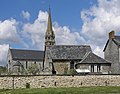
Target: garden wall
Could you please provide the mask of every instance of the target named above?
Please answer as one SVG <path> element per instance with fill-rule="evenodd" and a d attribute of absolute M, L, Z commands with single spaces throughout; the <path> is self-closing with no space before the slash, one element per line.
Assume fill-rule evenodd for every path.
<path fill-rule="evenodd" d="M 45 76 L 1 76 L 0 79 L 0 89 L 9 89 L 22 88 L 26 88 L 27 85 L 27 88 L 44 88 L 55 87 L 53 88 L 60 87 L 74 87 L 91 86 L 120 86 L 120 75 L 91 75 L 75 76 L 47 76 L 43 75 Z"/>

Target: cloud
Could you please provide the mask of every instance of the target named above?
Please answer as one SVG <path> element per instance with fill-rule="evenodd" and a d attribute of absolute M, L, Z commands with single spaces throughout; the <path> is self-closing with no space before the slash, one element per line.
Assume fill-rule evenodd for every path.
<path fill-rule="evenodd" d="M 84 38 L 81 36 L 79 32 L 72 32 L 68 26 L 60 26 L 57 22 L 55 23 L 54 24 L 53 29 L 55 33 L 56 37 L 56 43 L 59 45 L 74 45 L 72 44 L 76 45 L 81 43 L 81 44 L 85 42 Z"/>
<path fill-rule="evenodd" d="M 17 33 L 17 23 L 15 19 L 11 19 L 9 20 L 10 19 L 6 20 L 2 21 L 4 22 L 0 21 L 0 43 L 18 43 L 19 41 L 19 37 Z"/>
<path fill-rule="evenodd" d="M 23 29 L 23 33 L 26 33 L 25 36 L 28 35 L 29 35 L 29 37 L 31 41 L 31 45 L 28 45 L 32 47 L 32 48 L 39 49 L 43 49 L 44 47 L 44 37 L 46 29 L 47 23 L 47 19 L 48 15 L 47 12 L 44 12 L 40 10 L 37 18 L 34 22 L 34 23 L 31 24 L 31 23 L 24 24 Z"/>
<path fill-rule="evenodd" d="M 7 55 L 9 47 L 9 45 L 7 44 L 2 44 L 4 45 L 0 45 L 0 65 L 4 65 L 7 64 Z"/>
<path fill-rule="evenodd" d="M 95 5 L 91 6 L 91 8 L 81 11 L 81 18 L 83 21 L 83 25 L 80 32 L 74 32 L 68 27 L 70 26 L 62 26 L 57 22 L 53 22 L 53 29 L 55 33 L 56 37 L 56 44 L 67 45 L 79 45 L 88 44 L 92 46 L 93 52 L 94 52 L 98 55 L 103 57 L 103 53 L 102 51 L 107 40 L 108 36 L 108 32 L 112 31 L 110 30 L 115 30 L 117 34 L 119 33 L 119 29 L 120 25 L 119 20 L 120 22 L 120 12 L 119 7 L 120 9 L 120 4 L 119 0 L 98 0 L 98 3 Z M 0 62 L 2 65 L 4 61 L 5 62 L 6 59 L 3 57 L 7 55 L 8 43 L 18 43 L 24 47 L 28 49 L 36 49 L 43 50 L 44 48 L 44 37 L 46 30 L 47 26 L 47 22 L 48 14 L 46 11 L 42 11 L 40 10 L 38 14 L 38 16 L 33 23 L 27 22 L 29 23 L 23 23 L 22 27 L 22 31 L 19 25 L 19 21 L 17 21 L 14 19 L 10 19 L 2 21 L 0 21 L 0 50 L 1 48 L 0 55 Z"/>
<path fill-rule="evenodd" d="M 6 62 L 7 58 L 7 54 L 9 46 L 10 43 L 12 45 L 21 43 L 21 41 L 19 33 L 17 29 L 18 23 L 15 19 L 6 19 L 8 20 L 0 21 L 0 65 L 1 65 L 5 64 L 3 65 L 7 64 L 7 60 Z"/>
<path fill-rule="evenodd" d="M 28 11 L 24 11 L 23 9 L 22 14 L 23 18 L 27 20 L 31 19 L 30 18 L 30 13 Z"/>
<path fill-rule="evenodd" d="M 86 41 L 86 43 L 91 44 L 93 48 L 96 48 L 92 50 L 99 55 L 101 55 L 101 53 L 106 42 L 108 37 L 108 32 L 113 31 L 111 30 L 115 30 L 117 34 L 119 32 L 120 22 L 119 24 L 120 20 L 120 12 L 119 7 L 120 9 L 120 4 L 119 0 L 98 0 L 98 4 L 93 6 L 89 9 L 81 11 L 81 17 L 83 21 L 82 31 L 81 33 L 85 39 Z M 102 55 L 103 57 L 103 54 Z"/>
<path fill-rule="evenodd" d="M 33 48 L 40 49 L 44 49 L 44 40 L 45 42 L 44 38 L 47 26 L 48 13 L 47 12 L 39 11 L 38 17 L 34 22 L 33 24 L 28 23 L 24 25 L 23 30 L 23 32 L 27 32 L 25 33 L 29 34 L 30 40 L 31 38 L 32 43 L 31 47 Z M 56 22 L 54 22 L 53 27 L 54 32 L 56 36 L 56 43 L 59 44 L 69 44 L 69 45 L 73 44 L 77 44 L 81 41 L 85 41 L 84 40 L 80 35 L 79 32 L 73 32 L 68 28 L 70 27 L 64 26 L 63 27 L 61 26 Z"/>

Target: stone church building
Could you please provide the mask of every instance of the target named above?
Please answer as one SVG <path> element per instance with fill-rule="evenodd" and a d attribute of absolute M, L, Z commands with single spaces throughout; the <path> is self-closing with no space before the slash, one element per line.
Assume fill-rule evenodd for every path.
<path fill-rule="evenodd" d="M 120 74 L 120 36 L 116 36 L 114 31 L 111 31 L 109 34 L 109 38 L 107 42 L 103 51 L 104 51 L 104 58 L 109 61 L 111 62 L 111 72 L 114 74 Z"/>
<path fill-rule="evenodd" d="M 110 45 L 109 41 L 108 41 L 104 50 L 105 54 L 105 59 L 102 58 L 94 54 L 91 49 L 90 45 L 56 45 L 54 32 L 52 28 L 52 23 L 50 10 L 49 8 L 48 17 L 48 22 L 47 29 L 45 35 L 45 47 L 44 51 L 27 50 L 17 49 L 9 49 L 8 54 L 8 71 L 16 72 L 20 72 L 27 69 L 31 64 L 35 64 L 38 66 L 39 70 L 39 72 L 51 74 L 64 74 L 66 70 L 68 71 L 72 69 L 77 70 L 78 73 L 85 73 L 83 72 L 94 73 L 107 74 L 114 70 L 115 68 L 111 66 L 111 64 L 116 66 L 119 64 L 117 63 L 113 63 L 114 61 L 111 63 L 110 61 L 114 60 L 108 57 L 109 53 L 113 50 L 107 46 Z M 117 46 L 118 45 L 115 41 L 115 44 L 112 44 L 116 46 L 116 50 L 118 49 Z M 113 58 L 115 59 L 118 58 L 117 56 Z M 107 49 L 111 49 L 108 53 L 108 50 Z M 117 68 L 115 72 L 119 70 Z M 115 40 L 110 39 L 113 41 Z M 116 39 L 118 38 L 117 36 Z M 113 55 L 115 54 L 114 52 Z M 111 69 L 112 67 L 112 71 Z M 112 57 L 112 54 L 111 55 Z"/>

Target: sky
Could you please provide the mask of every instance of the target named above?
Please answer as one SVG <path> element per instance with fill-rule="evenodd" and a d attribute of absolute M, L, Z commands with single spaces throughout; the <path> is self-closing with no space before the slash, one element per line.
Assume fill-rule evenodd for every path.
<path fill-rule="evenodd" d="M 103 49 L 108 38 L 108 33 L 113 30 L 115 31 L 116 35 L 120 35 L 119 31 L 120 27 L 120 4 L 119 0 L 11 0 L 0 0 L 0 65 L 6 65 L 7 63 L 7 56 L 8 50 L 9 48 L 22 49 L 43 50 L 44 50 L 44 37 L 47 26 L 48 10 L 49 6 L 51 9 L 51 14 L 53 26 L 53 28 L 56 38 L 56 44 L 61 45 L 90 45 L 92 49 L 93 52 L 101 57 L 104 57 Z"/>

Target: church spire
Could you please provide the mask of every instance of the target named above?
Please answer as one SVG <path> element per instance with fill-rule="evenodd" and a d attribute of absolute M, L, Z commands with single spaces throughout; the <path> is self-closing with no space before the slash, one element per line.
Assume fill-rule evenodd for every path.
<path fill-rule="evenodd" d="M 47 32 L 53 31 L 52 28 L 52 27 L 51 14 L 50 8 L 49 6 L 48 17 L 48 23 L 47 28 Z"/>
<path fill-rule="evenodd" d="M 52 24 L 51 15 L 50 9 L 49 7 L 48 16 L 48 21 L 47 28 L 45 36 L 45 46 L 52 45 L 56 44 L 55 43 L 55 37 L 54 32 L 52 28 Z"/>

